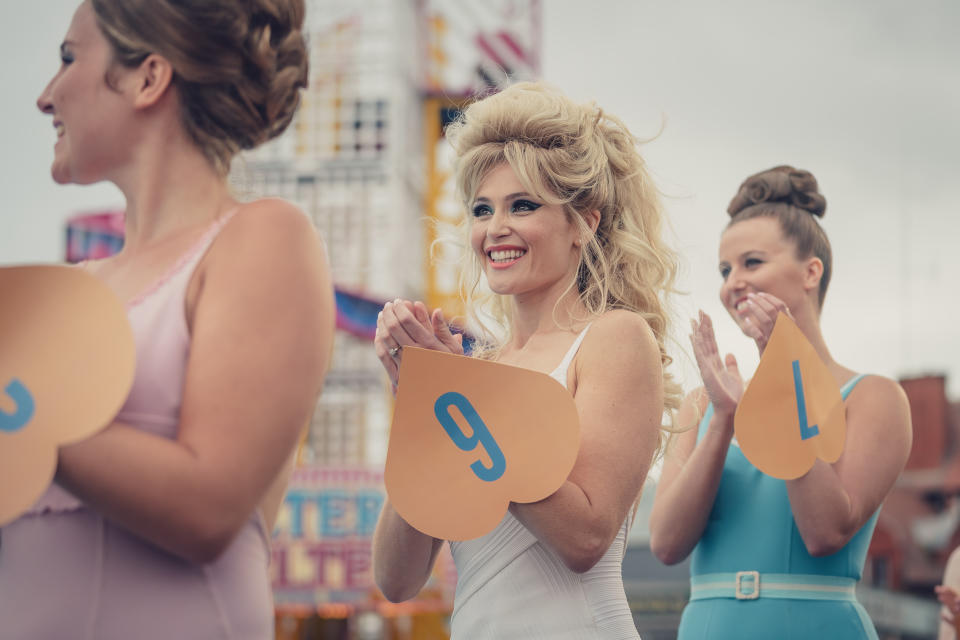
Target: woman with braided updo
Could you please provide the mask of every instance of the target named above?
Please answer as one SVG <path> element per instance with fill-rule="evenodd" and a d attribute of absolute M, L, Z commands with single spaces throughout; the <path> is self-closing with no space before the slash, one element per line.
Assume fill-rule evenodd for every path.
<path fill-rule="evenodd" d="M 910 414 L 905 394 L 896 382 L 879 376 L 859 374 L 833 360 L 820 330 L 820 315 L 831 273 L 831 246 L 816 217 L 824 215 L 826 204 L 811 173 L 782 165 L 747 178 L 728 207 L 731 219 L 719 242 L 720 299 L 738 326 L 764 351 L 779 311 L 791 316 L 829 370 L 845 400 L 847 431 L 843 455 L 832 465 L 818 459 L 807 474 L 787 482 L 763 474 L 744 457 L 735 438 L 733 418 L 744 387 L 733 355 L 720 358 L 709 316 L 702 313 L 693 324 L 692 344 L 704 385 L 687 398 L 682 414 L 703 416 L 698 429 L 682 433 L 665 462 L 651 518 L 651 549 L 664 563 L 673 564 L 692 554 L 691 601 L 683 613 L 679 637 L 684 640 L 798 638 L 851 640 L 877 638 L 873 625 L 854 595 L 880 506 L 906 462 L 911 444 Z"/>
<path fill-rule="evenodd" d="M 474 540 L 449 543 L 459 574 L 451 625 L 453 639 L 625 639 L 638 637 L 623 589 L 621 569 L 631 511 L 661 441 L 663 409 L 679 406 L 679 386 L 665 370 L 670 361 L 664 348 L 669 318 L 665 300 L 676 271 L 675 257 L 661 239 L 662 214 L 657 194 L 632 136 L 621 121 L 591 104 L 579 104 L 541 84 L 518 84 L 471 105 L 446 132 L 457 155 L 457 189 L 467 211 L 464 221 L 468 244 L 462 284 L 469 312 L 481 337 L 477 357 L 548 373 L 572 392 L 580 418 L 580 449 L 574 468 L 563 485 L 545 500 L 528 504 L 510 503 L 509 511 L 493 532 Z M 374 538 L 375 580 L 389 600 L 400 601 L 414 597 L 426 581 L 442 542 L 415 530 L 387 503 L 382 511 Z M 410 345 L 462 354 L 460 343 L 451 336 L 438 309 L 430 315 L 422 304 L 398 300 L 385 306 L 378 323 L 375 347 L 392 381 L 396 383 L 401 348 Z M 484 317 L 496 319 L 500 332 L 485 331 Z M 490 293 L 479 296 L 481 277 L 485 277 Z"/>
<path fill-rule="evenodd" d="M 272 199 L 241 203 L 231 195 L 225 178 L 233 155 L 280 134 L 292 119 L 307 77 L 303 0 L 86 0 L 78 7 L 60 50 L 62 65 L 36 102 L 57 129 L 52 175 L 56 183 L 114 182 L 126 198 L 125 245 L 119 255 L 80 266 L 109 285 L 125 304 L 136 343 L 137 365 L 132 389 L 114 422 L 93 438 L 60 449 L 55 482 L 28 513 L 3 528 L 0 550 L 0 637 L 37 640 L 79 638 L 94 640 L 223 638 L 261 640 L 273 636 L 273 606 L 268 575 L 270 526 L 281 500 L 298 435 L 312 411 L 326 370 L 333 332 L 333 297 L 322 244 L 306 216 L 289 203 Z"/>

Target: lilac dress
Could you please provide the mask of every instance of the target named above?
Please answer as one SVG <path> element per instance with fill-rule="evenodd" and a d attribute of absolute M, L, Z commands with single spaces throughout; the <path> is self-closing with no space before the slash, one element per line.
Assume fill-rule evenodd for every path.
<path fill-rule="evenodd" d="M 264 639 L 273 637 L 273 608 L 268 572 L 269 542 L 260 512 L 255 512 L 223 554 L 210 564 L 196 565 L 170 554 L 109 521 L 58 486 L 53 484 L 28 513 L 0 530 L 0 640 L 74 640 Z M 230 216 L 221 218 L 187 254 L 155 285 L 128 305 L 127 311 L 136 341 L 137 364 L 133 387 L 116 420 L 164 438 L 176 438 L 191 338 L 184 315 L 186 289 L 196 266 Z"/>

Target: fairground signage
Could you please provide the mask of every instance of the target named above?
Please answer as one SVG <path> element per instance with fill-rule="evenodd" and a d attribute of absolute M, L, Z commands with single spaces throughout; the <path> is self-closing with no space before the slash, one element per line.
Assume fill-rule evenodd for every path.
<path fill-rule="evenodd" d="M 383 471 L 357 467 L 300 467 L 293 472 L 286 497 L 279 513 L 273 539 L 271 572 L 276 605 L 313 605 L 326 602 L 360 603 L 369 600 L 373 589 L 370 560 L 371 542 L 378 515 L 384 501 Z"/>

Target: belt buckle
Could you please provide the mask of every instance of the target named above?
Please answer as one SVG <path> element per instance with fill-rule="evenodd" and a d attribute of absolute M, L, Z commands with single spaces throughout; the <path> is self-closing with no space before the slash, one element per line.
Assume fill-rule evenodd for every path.
<path fill-rule="evenodd" d="M 759 571 L 737 571 L 735 578 L 735 598 L 739 600 L 751 600 L 758 599 L 760 595 L 760 576 Z M 744 578 L 753 578 L 753 590 L 748 593 L 744 593 L 742 589 Z"/>

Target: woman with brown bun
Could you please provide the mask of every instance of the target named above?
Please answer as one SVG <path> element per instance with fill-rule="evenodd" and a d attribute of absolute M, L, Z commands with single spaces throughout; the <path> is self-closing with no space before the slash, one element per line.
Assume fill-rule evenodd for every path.
<path fill-rule="evenodd" d="M 763 474 L 744 457 L 734 436 L 733 418 L 744 387 L 733 356 L 720 357 L 709 316 L 702 313 L 693 325 L 692 344 L 704 385 L 685 400 L 685 415 L 703 415 L 698 428 L 680 435 L 664 465 L 651 518 L 651 548 L 660 560 L 671 565 L 691 555 L 691 601 L 684 611 L 678 637 L 684 640 L 802 638 L 854 640 L 878 637 L 873 625 L 854 594 L 881 503 L 908 459 L 911 441 L 910 414 L 905 394 L 896 382 L 879 376 L 858 374 L 833 359 L 820 329 L 820 315 L 832 268 L 830 243 L 816 218 L 824 214 L 826 203 L 812 174 L 782 165 L 747 178 L 728 208 L 731 219 L 719 242 L 720 299 L 738 326 L 763 352 L 779 311 L 791 316 L 827 367 L 845 399 L 847 432 L 843 454 L 833 465 L 818 459 L 807 474 L 787 482 Z"/>
<path fill-rule="evenodd" d="M 307 217 L 281 200 L 236 201 L 225 180 L 233 155 L 280 134 L 292 118 L 307 78 L 303 0 L 271 0 L 180 2 L 173 0 L 87 0 L 78 7 L 60 50 L 62 65 L 36 102 L 52 119 L 57 135 L 51 175 L 58 184 L 113 181 L 126 197 L 125 246 L 118 255 L 81 266 L 112 288 L 125 304 L 136 342 L 137 366 L 132 390 L 114 423 L 93 438 L 60 449 L 55 483 L 28 513 L 3 528 L 0 552 L 0 637 L 37 640 L 74 638 L 91 640 L 220 638 L 261 640 L 273 636 L 273 608 L 268 574 L 269 528 L 279 504 L 299 433 L 313 409 L 327 366 L 333 331 L 333 297 L 323 248 Z"/>

